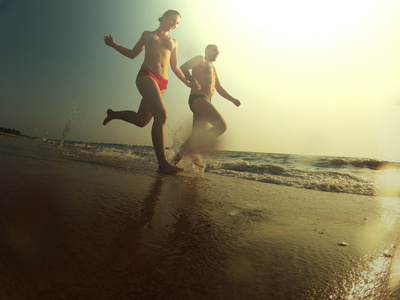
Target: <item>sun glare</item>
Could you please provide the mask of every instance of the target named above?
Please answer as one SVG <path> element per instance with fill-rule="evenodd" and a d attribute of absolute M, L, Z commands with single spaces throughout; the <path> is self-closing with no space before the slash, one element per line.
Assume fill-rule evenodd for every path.
<path fill-rule="evenodd" d="M 261 2 L 251 1 L 241 2 L 244 4 L 231 4 L 231 7 L 247 17 L 251 25 L 256 24 L 261 27 L 282 36 L 287 38 L 300 37 L 309 37 L 329 34 L 335 31 L 345 30 L 353 25 L 361 24 L 369 20 L 377 11 L 384 1 L 376 0 L 355 0 L 351 1 L 345 0 L 326 1 L 314 0 L 305 0 L 301 1 L 295 0 L 283 0 L 281 1 L 265 1 Z"/>
<path fill-rule="evenodd" d="M 369 18 L 372 11 L 371 5 L 373 1 L 328 1 L 309 0 L 305 1 L 275 1 L 268 16 L 271 20 L 272 25 L 277 24 L 276 28 L 282 35 L 291 36 L 295 36 L 310 37 L 330 34 L 334 32 L 341 33 L 341 30 L 345 30 L 353 25 L 362 23 Z M 272 13 L 276 11 L 279 13 Z M 373 2 L 378 3 L 378 1 Z"/>
<path fill-rule="evenodd" d="M 240 83 L 239 92 L 247 91 L 242 97 L 249 109 L 249 115 L 262 114 L 258 126 L 277 126 L 279 133 L 270 135 L 282 148 L 274 151 L 289 151 L 319 153 L 372 157 L 399 158 L 399 142 L 393 138 L 399 131 L 400 118 L 394 118 L 400 109 L 399 79 L 400 69 L 400 41 L 398 31 L 399 26 L 400 0 L 299 0 L 231 1 L 227 0 L 207 1 L 201 8 L 208 15 L 210 21 L 201 23 L 205 40 L 218 44 L 221 49 L 221 58 L 217 61 L 219 74 L 229 74 Z M 260 140 L 259 147 L 263 149 L 271 146 L 262 139 L 253 139 L 247 144 L 255 144 L 254 140 Z M 288 142 L 287 135 L 298 136 L 299 141 Z M 303 120 L 294 126 L 288 121 L 299 117 Z M 318 149 L 310 143 L 303 147 L 305 139 L 315 141 Z M 247 70 L 243 78 L 242 68 Z M 352 139 L 352 143 L 342 143 Z M 247 122 L 253 125 L 253 119 Z M 266 119 L 264 113 L 270 114 Z"/>
<path fill-rule="evenodd" d="M 259 35 L 279 37 L 282 40 L 289 40 L 294 41 L 304 39 L 308 40 L 322 37 L 325 38 L 332 34 L 346 34 L 351 27 L 356 26 L 361 26 L 370 21 L 383 5 L 384 1 L 378 0 L 354 0 L 350 1 L 346 0 L 323 1 L 319 0 L 304 0 L 258 1 L 251 0 L 247 1 L 235 2 L 218 1 L 221 6 L 220 10 L 227 14 L 229 19 L 235 16 L 240 19 L 240 25 L 244 27 L 249 34 L 255 31 Z"/>

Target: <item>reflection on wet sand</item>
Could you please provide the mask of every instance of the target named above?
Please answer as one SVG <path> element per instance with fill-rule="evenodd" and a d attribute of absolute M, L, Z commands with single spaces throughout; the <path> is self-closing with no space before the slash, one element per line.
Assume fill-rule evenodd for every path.
<path fill-rule="evenodd" d="M 380 217 L 372 222 L 367 222 L 364 231 L 364 235 L 360 236 L 359 245 L 360 249 L 368 249 L 363 261 L 360 261 L 342 283 L 344 287 L 346 296 L 350 299 L 398 299 L 400 288 L 400 265 L 399 250 L 400 246 L 399 242 L 400 206 L 400 189 L 399 185 L 400 179 L 400 174 L 397 170 L 385 169 L 384 165 L 380 176 L 377 180 L 377 188 L 376 195 L 381 207 Z M 386 240 L 392 242 L 384 244 Z"/>
<path fill-rule="evenodd" d="M 144 299 L 187 299 L 222 298 L 228 295 L 252 295 L 253 263 L 247 255 L 234 247 L 240 237 L 242 230 L 251 226 L 248 217 L 240 208 L 225 207 L 224 203 L 209 200 L 203 190 L 208 187 L 203 178 L 195 176 L 175 179 L 161 175 L 156 177 L 144 199 L 138 205 L 142 208 L 130 216 L 130 221 L 116 234 L 109 247 L 105 264 L 106 278 L 102 279 L 104 286 L 103 294 L 115 293 L 118 286 L 123 286 L 124 294 L 118 295 Z M 261 216 L 250 213 L 254 221 Z M 110 277 L 117 273 L 118 279 Z M 183 185 L 178 180 L 185 181 Z M 221 210 L 226 212 L 221 216 Z"/>
<path fill-rule="evenodd" d="M 378 196 L 380 197 L 384 211 L 382 218 L 387 225 L 388 231 L 397 235 L 397 243 L 393 247 L 394 251 L 385 255 L 391 259 L 391 263 L 389 269 L 389 278 L 388 283 L 390 291 L 395 295 L 399 295 L 400 287 L 400 244 L 398 241 L 398 230 L 400 222 L 400 171 L 397 169 L 393 169 L 389 166 L 383 165 L 381 168 L 382 174 L 377 181 L 379 184 Z"/>
<path fill-rule="evenodd" d="M 400 294 L 400 245 L 397 245 L 397 246 L 393 255 L 392 261 L 390 269 L 389 286 L 392 291 L 396 294 Z"/>
<path fill-rule="evenodd" d="M 148 193 L 141 203 L 136 203 L 140 208 L 136 216 L 131 212 L 127 212 L 129 221 L 124 230 L 118 232 L 107 250 L 108 256 L 105 269 L 109 271 L 113 270 L 118 272 L 120 276 L 124 274 L 126 275 L 135 272 L 141 273 L 145 269 L 151 266 L 147 265 L 152 263 L 152 261 L 148 262 L 143 259 L 143 256 L 147 253 L 143 253 L 143 237 L 146 233 L 146 231 L 151 230 L 154 215 L 162 186 L 162 176 L 158 176 L 155 181 L 151 185 Z"/>
<path fill-rule="evenodd" d="M 186 178 L 185 188 L 189 185 L 191 189 L 183 188 L 168 177 L 159 174 L 151 186 L 147 195 L 139 204 L 141 208 L 137 215 L 132 215 L 131 219 L 122 231 L 118 232 L 109 247 L 106 268 L 108 274 L 119 274 L 120 279 L 118 285 L 122 285 L 131 287 L 130 292 L 143 299 L 169 297 L 176 297 L 180 299 L 205 296 L 208 292 L 218 290 L 218 285 L 222 284 L 225 277 L 226 254 L 223 247 L 229 237 L 225 235 L 212 220 L 210 214 L 205 210 L 207 206 L 197 191 L 202 188 L 201 177 Z M 170 197 L 162 197 L 162 193 L 169 193 L 174 191 L 174 201 L 169 201 Z M 109 285 L 105 290 L 111 290 Z"/>

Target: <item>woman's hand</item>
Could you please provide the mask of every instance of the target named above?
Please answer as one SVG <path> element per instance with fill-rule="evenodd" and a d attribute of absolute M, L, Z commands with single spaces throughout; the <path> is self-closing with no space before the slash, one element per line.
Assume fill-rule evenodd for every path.
<path fill-rule="evenodd" d="M 104 40 L 105 44 L 111 47 L 114 47 L 116 45 L 115 41 L 111 35 L 107 36 L 104 36 Z"/>
<path fill-rule="evenodd" d="M 187 85 L 190 88 L 195 90 L 199 90 L 201 89 L 201 85 L 198 83 L 196 79 L 191 80 Z"/>

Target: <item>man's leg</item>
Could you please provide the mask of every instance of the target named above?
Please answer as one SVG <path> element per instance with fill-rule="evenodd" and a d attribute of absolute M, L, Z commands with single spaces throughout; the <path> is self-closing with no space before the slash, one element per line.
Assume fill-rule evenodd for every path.
<path fill-rule="evenodd" d="M 194 126 L 195 130 L 200 131 L 195 135 L 202 135 L 206 134 L 206 138 L 216 138 L 221 135 L 225 132 L 227 128 L 225 120 L 223 118 L 214 106 L 207 99 L 203 98 L 199 98 L 194 101 L 192 106 L 195 113 L 200 122 L 206 122 L 210 123 L 213 127 L 204 132 L 204 125 Z"/>
<path fill-rule="evenodd" d="M 174 157 L 173 162 L 175 165 L 185 156 L 200 153 L 203 149 L 214 145 L 217 137 L 224 133 L 226 129 L 226 124 L 223 118 L 209 100 L 203 97 L 199 97 L 192 102 L 192 110 L 194 111 L 193 120 L 193 127 L 191 136 L 188 138 L 182 146 L 180 152 Z M 210 129 L 206 130 L 208 122 L 209 123 L 214 126 Z M 196 157 L 194 157 L 194 161 L 196 161 Z M 199 162 L 200 166 L 201 162 Z"/>
<path fill-rule="evenodd" d="M 196 139 L 195 137 L 196 135 L 206 131 L 207 126 L 208 122 L 199 115 L 195 113 L 193 115 L 192 132 L 188 139 L 184 142 L 180 149 L 180 150 L 175 156 L 173 159 L 173 164 L 176 165 L 182 160 L 184 156 L 189 155 L 193 155 L 193 157 L 192 162 L 196 165 L 202 168 L 203 166 L 201 162 L 201 158 L 196 154 L 194 152 L 196 148 L 193 144 L 193 143 Z"/>

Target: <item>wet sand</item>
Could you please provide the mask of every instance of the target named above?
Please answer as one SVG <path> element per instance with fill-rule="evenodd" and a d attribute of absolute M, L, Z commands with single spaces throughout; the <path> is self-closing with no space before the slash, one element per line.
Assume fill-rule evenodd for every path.
<path fill-rule="evenodd" d="M 398 238 L 398 216 L 394 213 L 397 204 L 392 199 L 312 191 L 208 174 L 194 174 L 184 173 L 174 176 L 156 174 L 152 168 L 145 165 L 127 170 L 76 161 L 46 158 L 41 159 L 4 153 L 0 148 L 1 181 L 0 222 L 0 299 L 373 299 L 399 299 L 397 250 Z"/>

